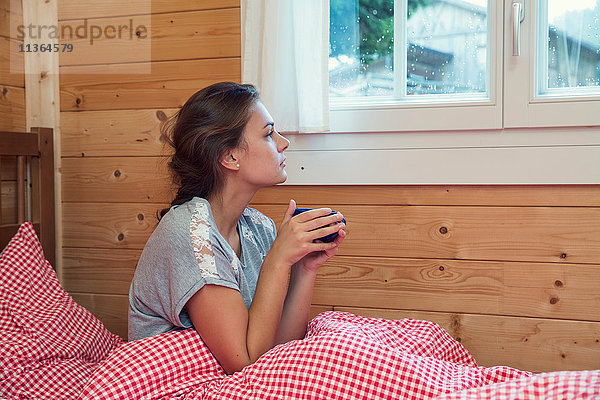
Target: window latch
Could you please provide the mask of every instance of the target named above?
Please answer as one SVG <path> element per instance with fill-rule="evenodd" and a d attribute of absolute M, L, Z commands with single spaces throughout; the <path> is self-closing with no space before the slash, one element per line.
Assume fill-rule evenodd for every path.
<path fill-rule="evenodd" d="M 520 56 L 520 24 L 524 19 L 524 0 L 513 0 L 512 3 L 512 52 L 512 56 Z"/>

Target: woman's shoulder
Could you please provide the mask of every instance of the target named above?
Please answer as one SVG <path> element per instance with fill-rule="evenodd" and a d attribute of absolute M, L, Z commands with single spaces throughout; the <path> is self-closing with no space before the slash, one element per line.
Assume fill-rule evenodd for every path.
<path fill-rule="evenodd" d="M 246 207 L 243 214 L 246 219 L 246 221 L 250 223 L 264 228 L 275 233 L 275 224 L 273 220 L 261 212 L 255 209 L 250 207 Z"/>
<path fill-rule="evenodd" d="M 167 235 L 171 236 L 184 235 L 189 235 L 191 226 L 194 225 L 194 220 L 203 219 L 208 219 L 208 213 L 206 204 L 201 201 L 202 200 L 196 197 L 186 202 L 178 205 L 172 206 L 164 215 L 160 220 L 156 228 L 154 233 L 158 235 Z"/>

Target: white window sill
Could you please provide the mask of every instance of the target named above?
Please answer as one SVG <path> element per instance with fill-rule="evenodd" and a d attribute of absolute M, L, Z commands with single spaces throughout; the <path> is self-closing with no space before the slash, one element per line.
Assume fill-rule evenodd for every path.
<path fill-rule="evenodd" d="M 380 133 L 336 133 L 287 135 L 291 146 L 286 150 L 288 179 L 285 184 L 298 185 L 379 185 L 489 184 L 600 184 L 600 127 L 510 129 L 479 131 Z"/>

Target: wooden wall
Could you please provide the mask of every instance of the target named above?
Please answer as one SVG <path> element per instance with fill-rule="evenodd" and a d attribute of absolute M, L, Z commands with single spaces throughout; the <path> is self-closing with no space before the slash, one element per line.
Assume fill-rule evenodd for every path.
<path fill-rule="evenodd" d="M 11 6 L 11 0 L 0 0 L 0 130 L 26 132 L 25 105 L 25 83 L 23 53 L 19 52 L 19 44 L 23 43 L 22 39 L 17 39 L 17 32 L 10 27 L 22 23 L 22 9 L 16 7 L 21 7 L 21 2 L 16 2 Z M 16 202 L 16 157 L 0 157 L 0 199 L 1 209 L 0 220 L 4 223 L 17 223 Z"/>
<path fill-rule="evenodd" d="M 147 9 L 146 20 L 150 21 L 151 53 L 138 52 L 135 45 L 98 41 L 93 46 L 78 41 L 79 52 L 60 54 L 61 156 L 63 223 L 63 257 L 60 275 L 64 285 L 77 301 L 91 310 L 115 333 L 127 338 L 127 293 L 134 268 L 143 245 L 156 223 L 156 211 L 170 200 L 169 188 L 162 186 L 165 154 L 158 130 L 160 122 L 168 117 L 197 90 L 219 81 L 241 81 L 240 9 L 238 0 L 204 0 L 200 2 L 185 0 L 153 0 L 148 11 L 148 0 L 124 1 L 91 1 L 60 0 L 58 7 L 59 25 L 78 26 L 86 18 L 89 25 L 115 25 Z M 147 66 L 150 73 L 138 73 Z"/>
<path fill-rule="evenodd" d="M 302 207 L 330 206 L 346 215 L 349 235 L 337 255 L 319 271 L 313 298 L 313 316 L 327 309 L 387 318 L 425 318 L 439 323 L 472 352 L 482 365 L 504 364 L 537 371 L 600 368 L 600 209 L 600 186 L 320 186 L 304 187 L 282 186 L 261 190 L 251 204 L 279 222 L 290 196 Z M 171 200 L 164 152 L 157 127 L 195 91 L 214 82 L 226 80 L 240 81 L 240 10 L 238 1 L 152 1 L 152 31 L 158 33 L 152 42 L 152 59 L 134 62 L 151 62 L 151 74 L 131 74 L 131 56 L 103 46 L 97 58 L 61 61 L 62 194 L 63 198 L 63 256 L 61 281 L 76 300 L 94 312 L 113 332 L 127 337 L 127 293 L 137 260 L 147 239 L 156 225 L 156 212 Z M 69 0 L 59 2 L 59 20 L 66 21 L 84 18 L 119 18 L 135 13 L 135 2 L 105 1 L 97 6 Z M 109 67 L 114 74 L 97 74 Z"/>

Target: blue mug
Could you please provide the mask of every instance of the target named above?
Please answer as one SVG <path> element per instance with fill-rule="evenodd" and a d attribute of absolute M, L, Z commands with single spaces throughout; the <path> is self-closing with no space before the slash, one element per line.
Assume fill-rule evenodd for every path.
<path fill-rule="evenodd" d="M 329 235 L 317 239 L 323 241 L 321 242 L 326 242 L 328 243 L 333 241 L 338 235 L 337 231 L 336 232 Z M 306 211 L 313 210 L 312 208 L 296 208 L 294 212 L 294 216 Z M 331 215 L 335 214 L 338 212 L 331 210 L 333 211 L 329 214 Z M 346 221 L 344 217 L 341 221 L 346 225 Z M 338 221 L 336 224 L 339 223 Z"/>

